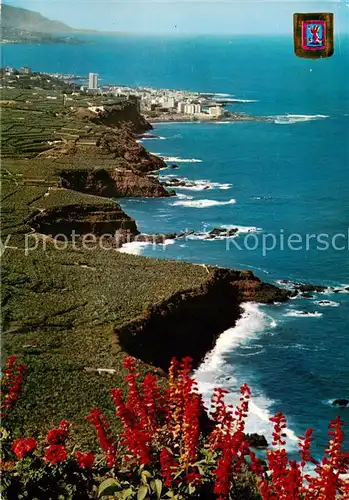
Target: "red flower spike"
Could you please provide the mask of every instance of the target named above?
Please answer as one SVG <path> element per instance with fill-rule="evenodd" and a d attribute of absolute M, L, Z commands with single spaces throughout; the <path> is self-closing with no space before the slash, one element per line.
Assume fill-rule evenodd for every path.
<path fill-rule="evenodd" d="M 14 355 L 7 359 L 4 371 L 4 374 L 1 380 L 1 413 L 0 415 L 1 419 L 5 419 L 8 415 L 9 411 L 11 411 L 15 405 L 20 395 L 27 369 L 26 365 L 17 362 L 17 357 Z"/>
<path fill-rule="evenodd" d="M 81 468 L 92 469 L 94 464 L 95 458 L 94 454 L 92 452 L 84 453 L 77 451 L 75 454 L 75 458 Z"/>
<path fill-rule="evenodd" d="M 106 460 L 108 467 L 114 467 L 116 463 L 116 448 L 113 440 L 110 435 L 109 428 L 109 424 L 107 419 L 99 408 L 91 409 L 89 414 L 86 418 L 89 424 L 94 426 L 96 430 L 97 436 L 100 446 L 105 453 Z"/>

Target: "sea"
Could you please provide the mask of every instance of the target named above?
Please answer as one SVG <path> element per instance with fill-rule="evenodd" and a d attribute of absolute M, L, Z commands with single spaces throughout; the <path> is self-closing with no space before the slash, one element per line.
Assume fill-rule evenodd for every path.
<path fill-rule="evenodd" d="M 131 244 L 123 250 L 146 256 L 250 270 L 263 280 L 276 284 L 282 281 L 319 284 L 329 287 L 324 293 L 314 293 L 311 298 L 298 297 L 284 304 L 266 305 L 247 303 L 243 305 L 243 313 L 236 326 L 222 333 L 216 345 L 195 374 L 206 402 L 216 386 L 230 389 L 229 402 L 238 402 L 240 384 L 247 381 L 253 393 L 247 431 L 263 433 L 271 441 L 270 416 L 279 411 L 286 415 L 288 424 L 287 446 L 292 457 L 297 453 L 297 439 L 309 426 L 314 428 L 313 452 L 316 458 L 322 455 L 327 442 L 328 422 L 338 415 L 345 421 L 346 445 L 349 449 L 349 408 L 332 407 L 331 401 L 336 398 L 349 398 L 349 343 L 348 339 L 349 281 L 348 189 L 349 185 L 349 39 L 337 36 L 334 57 L 320 60 L 300 59 L 294 55 L 292 36 L 275 37 L 209 36 L 91 36 L 91 43 L 83 45 L 6 45 L 2 51 L 2 65 L 29 66 L 36 71 L 85 75 L 93 71 L 100 75 L 100 83 L 146 86 L 214 93 L 239 100 L 229 109 L 254 115 L 273 117 L 269 122 L 193 123 L 157 124 L 153 132 L 161 138 L 144 140 L 147 149 L 166 158 L 169 166 L 174 163 L 180 168 L 159 171 L 162 178 L 186 178 L 192 185 L 177 190 L 177 196 L 164 199 L 121 199 L 120 203 L 127 213 L 136 219 L 139 229 L 144 233 L 195 231 L 194 235 L 162 245 Z M 235 238 L 207 240 L 207 232 L 216 227 L 239 228 Z"/>

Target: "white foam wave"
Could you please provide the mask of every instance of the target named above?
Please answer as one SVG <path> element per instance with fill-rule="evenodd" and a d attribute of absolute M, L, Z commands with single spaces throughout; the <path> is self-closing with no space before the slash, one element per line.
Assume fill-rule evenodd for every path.
<path fill-rule="evenodd" d="M 199 389 L 207 406 L 210 407 L 210 398 L 215 387 L 222 387 L 230 389 L 231 393 L 227 398 L 227 403 L 237 404 L 239 396 L 238 392 L 241 381 L 237 381 L 237 375 L 233 373 L 234 368 L 229 362 L 228 356 L 237 346 L 241 346 L 247 349 L 249 340 L 255 338 L 265 330 L 273 326 L 273 318 L 266 314 L 258 304 L 254 303 L 242 303 L 243 314 L 234 327 L 227 330 L 220 335 L 213 350 L 206 356 L 203 362 L 195 372 L 194 376 L 198 383 Z M 268 400 L 261 395 L 251 397 L 249 414 L 246 423 L 246 432 L 251 433 L 255 432 L 265 435 L 268 441 L 271 442 L 272 425 L 269 420 L 271 414 L 268 409 L 272 405 L 272 401 Z M 297 437 L 291 429 L 287 429 L 286 433 L 290 440 L 296 441 Z M 260 345 L 251 345 L 252 348 L 263 347 Z"/>
<path fill-rule="evenodd" d="M 227 225 L 220 227 L 227 231 L 226 233 L 223 232 L 222 234 L 213 236 L 210 233 L 210 231 L 200 232 L 196 232 L 192 234 L 189 234 L 186 238 L 190 240 L 201 240 L 210 241 L 221 240 L 238 237 L 239 235 L 247 233 L 253 233 L 258 232 L 262 229 L 259 228 L 235 225 Z M 228 231 L 232 229 L 238 229 L 234 234 L 229 235 Z"/>
<path fill-rule="evenodd" d="M 268 423 L 270 426 L 270 420 L 269 420 L 272 416 L 270 412 L 268 410 L 264 409 L 261 408 L 256 405 L 253 400 L 251 402 L 250 400 L 249 408 L 250 412 L 261 420 Z M 285 431 L 286 436 L 293 441 L 298 441 L 298 437 L 297 436 L 293 430 L 289 428 L 286 428 Z"/>
<path fill-rule="evenodd" d="M 213 182 L 205 179 L 191 180 L 185 177 L 178 177 L 172 173 L 167 175 L 161 175 L 160 180 L 167 180 L 171 181 L 171 179 L 175 178 L 182 182 L 183 182 L 187 185 L 182 186 L 182 185 L 177 186 L 175 185 L 168 187 L 172 187 L 178 190 L 190 190 L 195 191 L 210 190 L 215 189 L 226 190 L 230 189 L 234 186 L 229 183 L 225 183 Z"/>
<path fill-rule="evenodd" d="M 253 226 L 232 225 L 231 225 L 225 225 L 224 228 L 229 229 L 227 230 L 235 228 L 239 230 L 237 231 L 240 233 L 250 233 L 250 232 L 254 233 L 262 231 L 262 228 L 260 228 Z"/>
<path fill-rule="evenodd" d="M 327 115 L 323 115 L 319 114 L 315 115 L 303 115 L 291 114 L 287 114 L 285 115 L 281 115 L 271 118 L 274 118 L 274 123 L 279 124 L 293 124 L 295 123 L 311 121 L 320 119 L 329 118 L 329 116 Z"/>
<path fill-rule="evenodd" d="M 138 242 L 136 241 L 123 244 L 121 248 L 117 249 L 121 253 L 125 253 L 135 255 L 142 255 L 144 249 L 152 245 L 158 247 L 162 247 L 173 244 L 175 240 L 171 239 L 166 239 L 164 243 L 142 242 Z"/>
<path fill-rule="evenodd" d="M 233 199 L 226 201 L 221 201 L 205 199 L 201 199 L 203 200 L 188 200 L 176 201 L 171 204 L 173 206 L 181 206 L 195 208 L 206 208 L 215 206 L 230 205 L 235 204 L 237 200 Z"/>
<path fill-rule="evenodd" d="M 184 186 L 174 186 L 176 189 L 191 190 L 195 191 L 210 190 L 214 189 L 227 190 L 232 188 L 232 184 L 227 183 L 223 184 L 216 182 L 214 182 L 202 180 L 191 181 L 183 179 L 186 182 L 188 182 L 188 185 Z"/>
<path fill-rule="evenodd" d="M 340 303 L 334 301 L 326 300 L 321 300 L 319 301 L 315 301 L 314 303 L 322 307 L 339 307 L 340 305 Z"/>
<path fill-rule="evenodd" d="M 295 311 L 289 310 L 285 315 L 285 316 L 292 317 L 301 317 L 308 318 L 306 317 L 314 318 L 318 318 L 323 316 L 323 313 L 317 312 L 318 311 L 313 312 L 299 311 L 293 310 Z"/>
<path fill-rule="evenodd" d="M 232 99 L 228 101 L 230 101 L 236 103 L 254 103 L 259 102 L 259 100 L 243 99 Z"/>
<path fill-rule="evenodd" d="M 152 244 L 153 243 L 147 242 L 128 242 L 130 243 L 126 243 L 119 249 L 117 250 L 121 253 L 124 253 L 136 255 L 141 255 L 145 247 Z"/>
<path fill-rule="evenodd" d="M 136 141 L 138 142 L 142 142 L 148 140 L 166 140 L 166 137 L 160 136 L 156 136 L 152 137 L 143 137 L 139 140 Z"/>
<path fill-rule="evenodd" d="M 188 159 L 179 157 L 173 157 L 163 156 L 158 154 L 152 153 L 153 154 L 157 155 L 155 156 L 160 156 L 165 162 L 182 163 L 201 163 L 202 161 L 201 159 L 191 158 Z"/>
<path fill-rule="evenodd" d="M 194 199 L 192 198 L 194 197 L 190 196 L 180 193 L 176 193 L 177 198 L 180 199 Z"/>
<path fill-rule="evenodd" d="M 239 345 L 255 337 L 258 332 L 262 331 L 268 325 L 268 317 L 258 305 L 254 303 L 244 303 L 242 306 L 243 312 L 242 316 L 237 322 L 235 326 L 227 330 L 220 335 L 213 350 L 207 355 L 203 362 L 195 373 L 195 378 L 200 382 L 200 374 L 208 372 L 213 375 L 218 374 L 217 370 L 220 370 L 225 363 L 225 355 L 227 354 Z"/>

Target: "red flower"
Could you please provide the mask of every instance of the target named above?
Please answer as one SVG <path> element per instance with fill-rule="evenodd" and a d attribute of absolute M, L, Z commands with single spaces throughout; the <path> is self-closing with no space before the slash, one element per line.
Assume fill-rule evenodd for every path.
<path fill-rule="evenodd" d="M 29 437 L 31 438 L 20 438 L 15 440 L 12 445 L 11 449 L 19 460 L 30 454 L 37 448 L 37 442 L 35 438 Z"/>
<path fill-rule="evenodd" d="M 64 444 L 64 443 L 67 438 L 69 434 L 69 422 L 66 420 L 62 420 L 60 423 L 58 428 L 52 429 L 49 431 L 46 437 L 46 442 L 51 445 L 58 444 Z"/>
<path fill-rule="evenodd" d="M 55 445 L 53 444 L 48 447 L 45 452 L 44 456 L 44 460 L 52 465 L 53 465 L 60 462 L 64 462 L 67 458 L 67 452 L 66 448 L 62 445 Z"/>
<path fill-rule="evenodd" d="M 167 448 L 163 448 L 160 453 L 160 459 L 161 473 L 164 479 L 164 483 L 166 487 L 171 487 L 174 476 L 178 468 L 178 464 L 171 454 Z"/>
<path fill-rule="evenodd" d="M 94 426 L 96 430 L 98 439 L 100 446 L 105 453 L 105 456 L 108 467 L 114 467 L 116 463 L 116 448 L 112 437 L 110 431 L 110 425 L 106 417 L 99 408 L 94 408 L 90 410 L 89 416 L 85 417 L 89 424 Z"/>
<path fill-rule="evenodd" d="M 201 485 L 202 481 L 202 478 L 200 474 L 196 472 L 189 472 L 185 477 L 185 481 L 189 484 L 193 485 L 193 486 L 197 485 Z"/>
<path fill-rule="evenodd" d="M 92 468 L 94 464 L 95 458 L 95 457 L 93 453 L 92 452 L 84 453 L 77 451 L 75 455 L 76 460 L 81 468 L 93 469 Z"/>
<path fill-rule="evenodd" d="M 1 380 L 1 418 L 3 419 L 7 417 L 9 412 L 15 405 L 21 392 L 23 383 L 27 368 L 25 364 L 19 364 L 15 355 L 8 358 L 4 371 L 4 374 Z"/>

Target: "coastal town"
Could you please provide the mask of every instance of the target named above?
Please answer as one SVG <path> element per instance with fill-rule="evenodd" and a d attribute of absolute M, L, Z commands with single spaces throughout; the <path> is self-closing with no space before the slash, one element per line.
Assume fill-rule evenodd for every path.
<path fill-rule="evenodd" d="M 124 100 L 131 100 L 136 103 L 138 111 L 142 113 L 149 122 L 179 122 L 194 121 L 198 122 L 213 121 L 245 121 L 262 119 L 262 117 L 251 116 L 241 112 L 237 112 L 231 109 L 237 103 L 254 102 L 249 100 L 238 99 L 229 94 L 203 93 L 185 90 L 167 89 L 159 89 L 141 86 L 130 86 L 110 84 L 100 84 L 99 74 L 91 72 L 87 77 L 68 74 L 53 73 L 48 75 L 54 79 L 59 79 L 70 85 L 73 91 L 63 98 L 66 105 L 75 98 L 80 97 L 91 98 L 91 105 L 116 104 Z M 20 70 L 10 67 L 5 68 L 4 74 L 7 79 L 7 86 L 11 85 L 11 80 L 27 78 L 31 82 L 43 73 L 34 72 L 28 66 L 24 66 Z"/>

